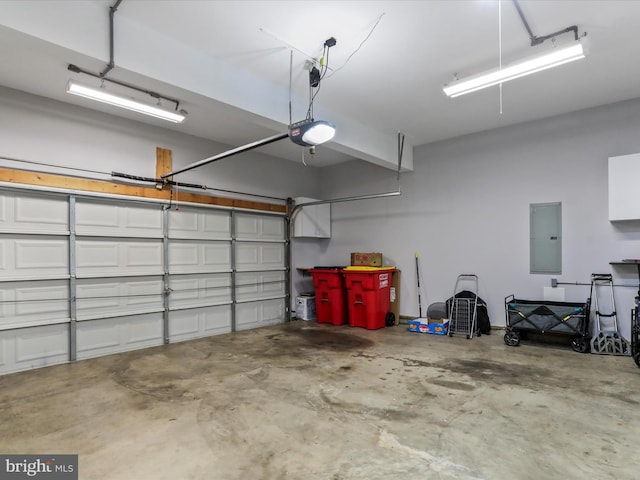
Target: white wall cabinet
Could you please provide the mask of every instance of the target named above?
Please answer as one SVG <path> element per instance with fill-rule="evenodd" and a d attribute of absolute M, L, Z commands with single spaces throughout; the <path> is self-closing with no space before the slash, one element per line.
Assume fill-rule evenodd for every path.
<path fill-rule="evenodd" d="M 331 204 L 322 204 L 320 205 L 311 205 L 300 209 L 296 215 L 294 221 L 294 237 L 331 238 Z M 296 205 L 318 201 L 315 199 L 303 197 L 294 198 Z"/>
<path fill-rule="evenodd" d="M 635 220 L 640 219 L 640 188 L 638 188 L 638 179 L 640 179 L 640 154 L 632 154 L 628 155 L 611 157 L 608 160 L 608 177 L 609 221 L 624 220 Z"/>

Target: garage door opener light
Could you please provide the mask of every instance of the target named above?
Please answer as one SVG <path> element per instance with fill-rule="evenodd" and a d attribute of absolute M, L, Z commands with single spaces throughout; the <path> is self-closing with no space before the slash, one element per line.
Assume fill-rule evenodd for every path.
<path fill-rule="evenodd" d="M 295 143 L 302 146 L 315 146 L 326 142 L 332 139 L 335 134 L 335 126 L 327 121 L 310 119 L 292 124 L 289 128 L 289 138 Z"/>
<path fill-rule="evenodd" d="M 290 66 L 289 91 L 290 96 L 289 103 L 289 122 L 288 135 L 292 142 L 303 147 L 314 147 L 329 141 L 333 138 L 336 132 L 335 125 L 323 120 L 314 120 L 313 110 L 315 97 L 319 92 L 322 80 L 329 69 L 329 53 L 331 48 L 335 46 L 337 42 L 334 37 L 330 37 L 324 42 L 323 49 L 323 53 L 316 66 L 315 62 L 309 62 L 304 66 L 308 68 L 309 78 L 309 103 L 305 120 L 293 123 L 291 116 L 291 94 L 292 66 Z"/>

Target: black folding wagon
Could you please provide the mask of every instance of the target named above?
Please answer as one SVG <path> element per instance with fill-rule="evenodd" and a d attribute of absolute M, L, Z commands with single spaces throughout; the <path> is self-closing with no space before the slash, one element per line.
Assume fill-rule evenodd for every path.
<path fill-rule="evenodd" d="M 640 297 L 636 297 L 635 301 L 637 306 L 632 310 L 631 327 L 631 354 L 633 359 L 638 367 L 640 367 L 640 309 Z"/>
<path fill-rule="evenodd" d="M 505 298 L 506 332 L 504 336 L 504 343 L 509 346 L 516 346 L 520 344 L 521 337 L 530 332 L 541 334 L 558 334 L 571 336 L 571 346 L 574 351 L 582 353 L 589 351 L 590 343 L 589 327 L 590 309 L 590 299 L 583 303 L 548 301 L 537 301 L 516 299 L 514 295 L 510 295 Z"/>

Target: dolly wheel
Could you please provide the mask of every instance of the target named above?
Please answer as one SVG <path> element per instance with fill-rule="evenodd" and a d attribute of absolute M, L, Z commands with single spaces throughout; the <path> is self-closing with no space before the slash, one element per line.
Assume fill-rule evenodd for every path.
<path fill-rule="evenodd" d="M 590 347 L 588 338 L 580 336 L 574 336 L 571 341 L 571 346 L 573 350 L 579 353 L 584 353 L 588 352 Z"/>
<path fill-rule="evenodd" d="M 504 336 L 504 341 L 506 345 L 511 346 L 518 346 L 520 343 L 520 337 L 518 333 L 514 331 L 507 331 Z"/>
<path fill-rule="evenodd" d="M 385 322 L 387 327 L 390 327 L 395 325 L 395 314 L 392 312 L 388 312 L 385 318 Z"/>
<path fill-rule="evenodd" d="M 640 367 L 640 352 L 636 352 L 633 356 L 633 358 L 637 366 Z"/>

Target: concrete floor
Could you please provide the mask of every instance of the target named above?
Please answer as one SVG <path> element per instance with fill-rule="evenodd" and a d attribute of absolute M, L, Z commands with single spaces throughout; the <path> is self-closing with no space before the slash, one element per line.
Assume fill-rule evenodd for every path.
<path fill-rule="evenodd" d="M 519 347 L 506 347 L 500 333 L 472 339 L 409 333 L 404 325 L 377 331 L 296 321 L 289 324 L 149 349 L 0 377 L 0 453 L 79 454 L 79 479 L 181 479 L 266 480 L 277 479 L 326 480 L 499 479 L 639 479 L 640 472 L 640 371 L 631 358 L 574 353 L 571 349 L 525 342 Z"/>

